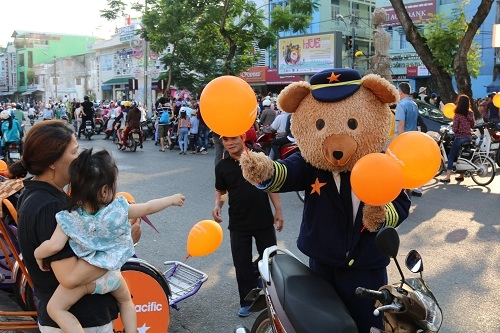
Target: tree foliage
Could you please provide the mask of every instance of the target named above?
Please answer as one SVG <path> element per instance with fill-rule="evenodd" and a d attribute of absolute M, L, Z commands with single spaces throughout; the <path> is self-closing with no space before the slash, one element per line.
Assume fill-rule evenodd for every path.
<path fill-rule="evenodd" d="M 256 7 L 256 3 L 245 0 L 147 0 L 147 6 L 143 7 L 138 3 L 134 4 L 134 9 L 142 11 L 142 28 L 140 33 L 149 43 L 152 50 L 159 52 L 171 50 L 161 59 L 168 71 L 164 74 L 168 79 L 168 87 L 172 84 L 192 90 L 205 84 L 214 78 L 223 75 L 236 75 L 252 66 L 259 56 L 255 51 L 255 45 L 265 48 L 275 45 L 278 37 L 278 31 L 289 30 L 296 32 L 305 32 L 308 27 L 313 13 L 318 7 L 317 1 L 307 0 L 290 0 L 288 5 L 284 7 L 277 6 L 271 13 L 271 27 L 266 26 L 267 19 L 262 8 Z M 125 2 L 118 0 L 108 0 L 108 8 L 101 11 L 101 16 L 109 20 L 115 19 L 126 12 Z"/>
<path fill-rule="evenodd" d="M 390 0 L 397 16 L 405 32 L 407 39 L 412 45 L 429 71 L 440 90 L 439 92 L 444 102 L 454 102 L 457 94 L 453 87 L 451 74 L 455 77 L 459 93 L 463 93 L 472 98 L 471 81 L 470 76 L 475 75 L 474 67 L 480 65 L 473 63 L 477 60 L 471 59 L 471 64 L 469 61 L 468 52 L 474 52 L 472 45 L 473 39 L 491 9 L 493 0 L 481 0 L 477 10 L 470 21 L 466 21 L 466 16 L 444 17 L 449 21 L 451 26 L 435 24 L 434 28 L 439 32 L 433 34 L 428 28 L 424 34 L 420 33 L 410 17 L 404 5 L 402 0 Z M 447 59 L 451 61 L 452 72 L 450 74 L 450 69 Z M 448 40 L 443 40 L 443 35 L 447 36 Z M 427 40 L 439 37 L 440 40 Z M 443 45 L 442 47 L 437 45 L 440 41 Z M 461 32 L 457 26 L 463 27 Z M 461 2 L 464 7 L 466 2 Z M 455 26 L 451 21 L 455 22 Z M 455 31 L 454 35 L 451 31 Z M 445 46 L 449 47 L 447 50 Z"/>

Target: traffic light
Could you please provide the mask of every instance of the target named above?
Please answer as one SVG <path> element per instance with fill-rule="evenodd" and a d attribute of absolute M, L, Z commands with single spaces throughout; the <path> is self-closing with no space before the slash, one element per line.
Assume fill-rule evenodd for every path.
<path fill-rule="evenodd" d="M 353 36 L 346 36 L 346 50 L 348 50 L 352 49 L 353 45 L 353 40 L 352 42 Z"/>

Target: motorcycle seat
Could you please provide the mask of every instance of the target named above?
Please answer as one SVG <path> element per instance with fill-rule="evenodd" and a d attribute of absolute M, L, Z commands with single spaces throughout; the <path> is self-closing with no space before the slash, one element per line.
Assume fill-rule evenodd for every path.
<path fill-rule="evenodd" d="M 326 332 L 357 332 L 357 326 L 337 293 L 329 283 L 308 267 L 293 257 L 283 254 L 277 254 L 272 258 L 271 269 L 272 281 L 281 304 L 296 332 L 313 332 L 317 333 Z"/>

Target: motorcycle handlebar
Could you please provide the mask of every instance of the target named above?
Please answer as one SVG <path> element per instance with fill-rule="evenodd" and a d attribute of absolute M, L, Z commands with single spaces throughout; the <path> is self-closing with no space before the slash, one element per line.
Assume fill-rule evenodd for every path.
<path fill-rule="evenodd" d="M 379 301 L 384 305 L 392 303 L 392 302 L 394 298 L 391 293 L 387 290 L 385 289 L 380 290 L 382 291 L 378 291 L 367 289 L 362 287 L 358 287 L 355 292 L 357 297 L 369 298 L 374 299 Z"/>

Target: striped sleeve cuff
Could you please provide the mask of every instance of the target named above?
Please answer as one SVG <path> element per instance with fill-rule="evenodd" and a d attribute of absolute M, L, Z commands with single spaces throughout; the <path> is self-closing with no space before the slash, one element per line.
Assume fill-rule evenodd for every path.
<path fill-rule="evenodd" d="M 395 208 L 393 204 L 394 203 L 389 203 L 385 205 L 385 221 L 384 226 L 390 226 L 395 227 L 398 225 L 399 217 L 398 213 Z"/>

